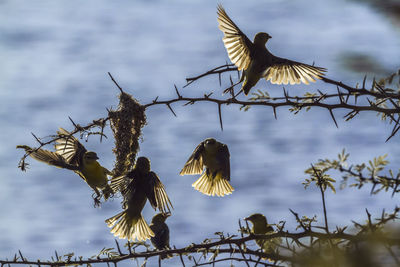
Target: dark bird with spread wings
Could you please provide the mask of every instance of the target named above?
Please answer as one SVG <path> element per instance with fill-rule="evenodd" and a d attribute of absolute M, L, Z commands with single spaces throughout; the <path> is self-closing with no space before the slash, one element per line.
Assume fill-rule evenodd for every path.
<path fill-rule="evenodd" d="M 97 160 L 99 159 L 96 153 L 92 151 L 87 151 L 85 147 L 69 132 L 62 128 L 59 129 L 55 145 L 55 152 L 42 149 L 37 149 L 26 146 L 17 146 L 17 148 L 24 148 L 27 153 L 33 158 L 37 160 L 60 168 L 64 168 L 72 170 L 76 173 L 95 191 L 96 195 L 94 198 L 95 206 L 99 206 L 101 196 L 103 196 L 106 201 L 111 196 L 113 192 L 108 183 L 108 176 L 112 173 L 99 164 Z"/>
<path fill-rule="evenodd" d="M 120 238 L 127 239 L 132 241 L 136 239 L 143 241 L 154 236 L 154 233 L 144 219 L 141 213 L 148 199 L 153 208 L 158 210 L 163 213 L 170 213 L 173 207 L 163 185 L 157 175 L 157 174 L 151 171 L 149 158 L 143 157 L 139 157 L 133 170 L 122 176 L 116 177 L 111 180 L 111 187 L 115 192 L 120 191 L 124 199 L 122 203 L 124 211 L 106 220 L 108 227 L 112 228 L 111 233 Z"/>
<path fill-rule="evenodd" d="M 261 78 L 268 80 L 273 84 L 298 84 L 300 83 L 309 84 L 310 81 L 315 82 L 315 79 L 321 79 L 326 69 L 278 57 L 269 52 L 265 46 L 267 42 L 271 37 L 269 34 L 262 32 L 256 34 L 252 43 L 248 38 L 230 18 L 225 11 L 221 4 L 217 9 L 219 28 L 224 34 L 223 41 L 229 57 L 232 62 L 237 66 L 238 70 L 243 70 L 242 76 L 240 81 L 244 81 L 241 88 L 246 96 L 252 87 L 256 85 Z"/>
<path fill-rule="evenodd" d="M 202 174 L 199 179 L 192 184 L 194 188 L 204 194 L 211 196 L 217 195 L 221 197 L 225 195 L 231 194 L 234 190 L 230 183 L 230 154 L 227 145 L 221 143 L 212 138 L 206 139 L 198 145 L 190 157 L 181 171 L 179 175 L 194 174 Z M 204 166 L 206 170 L 203 174 Z"/>

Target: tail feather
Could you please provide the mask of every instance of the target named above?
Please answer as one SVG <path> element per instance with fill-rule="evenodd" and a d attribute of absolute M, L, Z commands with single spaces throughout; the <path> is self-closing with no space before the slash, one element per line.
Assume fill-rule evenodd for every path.
<path fill-rule="evenodd" d="M 136 239 L 140 241 L 144 241 L 150 238 L 155 235 L 141 215 L 139 218 L 132 218 L 124 211 L 106 220 L 107 226 L 111 228 L 111 233 L 118 237 L 122 239 L 128 239 L 129 241 L 133 241 Z"/>
<path fill-rule="evenodd" d="M 228 180 L 224 179 L 219 173 L 213 178 L 209 175 L 207 175 L 207 172 L 204 172 L 199 179 L 195 181 L 192 185 L 194 188 L 202 193 L 210 196 L 214 196 L 216 195 L 220 197 L 231 194 L 234 190 L 234 188 L 230 185 Z"/>

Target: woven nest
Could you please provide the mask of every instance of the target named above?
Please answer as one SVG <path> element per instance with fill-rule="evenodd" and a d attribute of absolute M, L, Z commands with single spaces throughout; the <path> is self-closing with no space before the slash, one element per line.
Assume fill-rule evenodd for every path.
<path fill-rule="evenodd" d="M 117 111 L 110 110 L 109 115 L 111 123 L 111 128 L 113 132 L 115 140 L 115 147 L 112 152 L 116 155 L 116 162 L 113 170 L 114 176 L 118 176 L 130 170 L 133 165 L 134 165 L 136 156 L 139 150 L 139 139 L 141 135 L 141 129 L 146 123 L 145 108 L 135 99 L 130 95 L 124 92 L 119 95 L 120 102 Z"/>

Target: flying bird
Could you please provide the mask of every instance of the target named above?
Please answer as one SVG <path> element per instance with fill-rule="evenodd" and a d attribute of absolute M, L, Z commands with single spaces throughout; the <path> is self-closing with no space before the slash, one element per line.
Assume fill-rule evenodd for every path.
<path fill-rule="evenodd" d="M 240 82 L 244 80 L 241 91 L 242 90 L 246 96 L 254 85 L 255 86 L 262 77 L 274 84 L 298 84 L 300 83 L 309 84 L 309 81 L 315 82 L 315 79 L 321 79 L 326 69 L 278 57 L 269 52 L 265 45 L 271 37 L 268 33 L 260 32 L 255 35 L 253 43 L 230 18 L 220 4 L 217 9 L 219 28 L 224 34 L 223 41 L 229 57 L 232 62 L 237 66 L 238 70 L 243 70 L 242 76 Z"/>
<path fill-rule="evenodd" d="M 167 213 L 159 213 L 154 216 L 153 217 L 150 225 L 150 229 L 153 231 L 154 235 L 155 236 L 151 237 L 151 242 L 156 249 L 159 250 L 169 249 L 170 248 L 169 239 L 169 228 L 165 221 L 171 214 Z M 165 255 L 160 257 L 162 258 L 161 259 L 167 258 L 169 256 Z"/>
<path fill-rule="evenodd" d="M 94 190 L 96 195 L 94 198 L 95 206 L 99 206 L 101 197 L 103 196 L 105 201 L 114 193 L 108 183 L 108 175 L 111 175 L 111 172 L 99 164 L 98 159 L 99 159 L 96 153 L 92 151 L 87 151 L 85 147 L 69 132 L 62 128 L 57 131 L 57 138 L 55 142 L 55 152 L 47 150 L 31 148 L 28 146 L 17 146 L 17 148 L 24 148 L 27 153 L 33 158 L 37 160 L 60 168 L 64 168 L 72 170 L 76 173 Z"/>
<path fill-rule="evenodd" d="M 213 138 L 207 138 L 198 145 L 181 170 L 180 175 L 185 175 L 202 174 L 199 179 L 192 184 L 194 188 L 204 194 L 211 196 L 217 195 L 221 197 L 232 193 L 234 189 L 230 184 L 230 154 L 227 145 L 224 144 L 217 141 Z M 204 167 L 205 171 L 203 172 Z"/>
<path fill-rule="evenodd" d="M 256 213 L 244 219 L 247 221 L 250 221 L 253 225 L 251 229 L 251 233 L 261 235 L 270 234 L 274 233 L 274 230 L 272 226 L 267 223 L 267 220 L 265 216 L 259 213 Z M 266 253 L 274 253 L 276 249 L 281 242 L 281 238 L 273 238 L 268 240 L 264 239 L 256 239 L 256 242 L 259 247 Z"/>
<path fill-rule="evenodd" d="M 153 208 L 158 210 L 162 213 L 170 213 L 173 207 L 163 185 L 157 175 L 151 170 L 149 158 L 143 157 L 139 157 L 133 169 L 126 174 L 121 176 L 112 178 L 111 183 L 111 187 L 115 192 L 120 191 L 123 197 L 122 206 L 124 210 L 116 215 L 110 218 L 105 221 L 113 234 L 118 237 L 123 239 L 144 241 L 154 236 L 154 233 L 144 219 L 141 213 L 148 199 Z"/>

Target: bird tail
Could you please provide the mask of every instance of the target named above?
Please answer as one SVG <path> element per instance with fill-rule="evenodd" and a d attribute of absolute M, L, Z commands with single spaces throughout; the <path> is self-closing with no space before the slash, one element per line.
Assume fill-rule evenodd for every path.
<path fill-rule="evenodd" d="M 107 226 L 111 228 L 110 232 L 116 236 L 122 239 L 128 239 L 129 241 L 133 241 L 136 239 L 140 241 L 144 241 L 151 238 L 154 234 L 152 230 L 151 230 L 149 226 L 143 218 L 141 214 L 139 218 L 133 218 L 128 215 L 126 211 L 124 211 L 106 220 Z"/>
<path fill-rule="evenodd" d="M 231 194 L 234 190 L 234 188 L 230 185 L 228 180 L 222 177 L 223 176 L 219 173 L 214 177 L 213 178 L 211 174 L 207 174 L 207 171 L 202 174 L 200 178 L 192 184 L 192 187 L 204 194 L 211 196 L 215 196 L 216 195 L 220 197 Z"/>
<path fill-rule="evenodd" d="M 247 96 L 250 90 L 254 85 L 249 84 L 247 79 L 246 78 L 242 85 L 242 90 L 246 96 Z"/>

